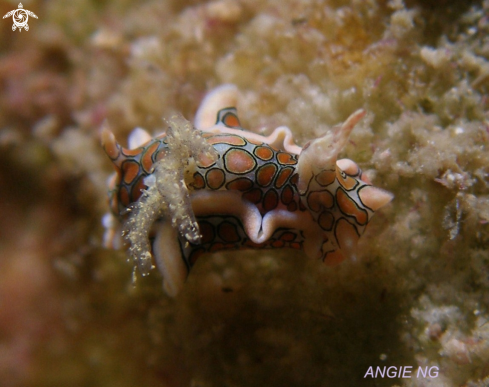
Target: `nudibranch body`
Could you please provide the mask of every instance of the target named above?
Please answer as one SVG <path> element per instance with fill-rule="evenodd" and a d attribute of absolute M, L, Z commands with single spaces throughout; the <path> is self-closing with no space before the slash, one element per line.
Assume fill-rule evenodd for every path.
<path fill-rule="evenodd" d="M 302 249 L 310 257 L 320 259 L 329 264 L 335 264 L 346 258 L 355 258 L 357 242 L 375 211 L 392 200 L 392 194 L 371 185 L 356 163 L 348 159 L 337 160 L 337 156 L 346 143 L 353 127 L 365 114 L 362 109 L 354 113 L 341 126 L 301 148 L 294 144 L 290 130 L 285 127 L 276 128 L 271 135 L 265 137 L 242 129 L 236 111 L 237 88 L 231 85 L 223 85 L 210 92 L 204 99 L 196 115 L 194 128 L 181 117 L 170 120 L 167 132 L 152 139 L 145 131 L 137 129 L 130 140 L 130 149 L 122 148 L 108 130 L 103 130 L 102 139 L 104 149 L 115 165 L 116 173 L 111 183 L 110 200 L 112 212 L 125 219 L 125 235 L 130 245 L 129 249 L 144 276 L 152 267 L 152 256 L 163 275 L 164 287 L 168 294 L 175 295 L 181 288 L 192 266 L 202 254 L 225 250 L 279 248 Z"/>

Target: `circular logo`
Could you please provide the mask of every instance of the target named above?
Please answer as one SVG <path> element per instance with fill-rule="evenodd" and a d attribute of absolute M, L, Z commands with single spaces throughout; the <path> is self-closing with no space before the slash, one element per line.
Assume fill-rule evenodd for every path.
<path fill-rule="evenodd" d="M 18 8 L 7 13 L 3 16 L 3 19 L 8 18 L 6 17 L 12 16 L 13 21 L 12 30 L 14 31 L 18 29 L 20 33 L 23 27 L 27 32 L 29 29 L 29 25 L 27 24 L 29 16 L 31 16 L 37 19 L 38 17 L 31 11 L 24 9 L 22 3 L 19 3 Z"/>
<path fill-rule="evenodd" d="M 16 27 L 21 28 L 26 26 L 27 25 L 28 17 L 26 10 L 22 9 L 18 8 L 20 9 L 15 10 L 13 14 L 13 21 Z"/>

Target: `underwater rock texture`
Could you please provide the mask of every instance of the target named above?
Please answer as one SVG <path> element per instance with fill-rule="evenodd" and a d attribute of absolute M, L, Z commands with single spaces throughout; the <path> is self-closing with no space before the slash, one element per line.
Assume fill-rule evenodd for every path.
<path fill-rule="evenodd" d="M 489 386 L 489 2 L 342 0 L 219 0 L 210 2 L 165 0 L 134 2 L 121 0 L 100 2 L 29 1 L 23 4 L 40 18 L 29 19 L 30 31 L 12 32 L 10 19 L 2 19 L 0 26 L 0 304 L 0 378 L 3 386 L 281 386 Z M 278 125 L 289 125 L 300 146 L 322 134 L 360 107 L 369 113 L 353 132 L 343 156 L 357 161 L 375 184 L 396 194 L 393 203 L 379 212 L 360 241 L 360 260 L 327 268 L 295 251 L 227 253 L 204 257 L 195 266 L 182 293 L 174 300 L 164 295 L 158 272 L 132 282 L 132 265 L 124 252 L 103 249 L 101 217 L 107 210 L 105 181 L 112 169 L 99 144 L 99 128 L 106 118 L 118 139 L 124 139 L 134 127 L 141 126 L 156 134 L 165 126 L 161 119 L 179 111 L 190 120 L 206 91 L 226 81 L 238 85 L 243 96 L 238 107 L 243 126 L 266 136 Z M 437 378 L 364 378 L 369 366 L 438 366 Z M 1 2 L 1 15 L 17 7 L 16 2 Z"/>

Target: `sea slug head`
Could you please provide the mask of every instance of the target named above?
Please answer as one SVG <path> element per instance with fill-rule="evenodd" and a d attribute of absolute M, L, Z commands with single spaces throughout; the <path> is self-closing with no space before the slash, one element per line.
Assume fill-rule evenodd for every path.
<path fill-rule="evenodd" d="M 346 258 L 355 260 L 358 239 L 363 233 L 374 212 L 392 200 L 393 194 L 372 186 L 366 177 L 362 176 L 362 172 L 356 163 L 348 159 L 337 160 L 338 155 L 345 145 L 353 128 L 365 115 L 365 110 L 357 110 L 342 125 L 318 139 L 312 141 L 304 146 L 298 160 L 297 171 L 299 176 L 298 188 L 302 203 L 310 212 L 313 218 L 317 222 L 323 233 L 323 242 L 319 256 L 328 264 L 335 264 Z"/>
<path fill-rule="evenodd" d="M 110 210 L 116 215 L 119 215 L 120 211 L 117 190 L 119 184 L 122 178 L 122 174 L 121 165 L 125 158 L 126 158 L 122 152 L 122 147 L 117 142 L 114 135 L 110 130 L 107 123 L 104 123 L 100 132 L 101 144 L 105 152 L 113 163 L 116 172 L 110 176 L 108 183 L 109 192 L 108 194 Z"/>
<path fill-rule="evenodd" d="M 115 215 L 119 215 L 124 212 L 126 208 L 140 196 L 140 191 L 144 186 L 140 174 L 140 166 L 131 158 L 140 154 L 144 150 L 140 146 L 151 138 L 149 134 L 140 128 L 135 129 L 128 139 L 129 148 L 122 147 L 116 140 L 114 135 L 110 130 L 106 121 L 102 127 L 100 132 L 101 144 L 105 152 L 114 165 L 115 174 L 111 175 L 108 182 L 109 192 L 109 202 L 111 210 Z"/>
<path fill-rule="evenodd" d="M 297 169 L 299 176 L 298 189 L 302 196 L 308 189 L 309 184 L 314 180 L 321 177 L 325 178 L 330 177 L 334 180 L 336 169 L 336 162 L 339 154 L 346 144 L 350 134 L 355 125 L 365 116 L 365 110 L 357 110 L 340 126 L 333 130 L 328 132 L 324 136 L 309 142 L 303 148 L 299 158 Z"/>

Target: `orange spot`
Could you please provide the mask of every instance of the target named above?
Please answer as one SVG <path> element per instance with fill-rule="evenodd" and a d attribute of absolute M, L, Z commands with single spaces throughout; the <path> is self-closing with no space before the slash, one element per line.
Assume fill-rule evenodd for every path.
<path fill-rule="evenodd" d="M 199 221 L 199 226 L 200 232 L 202 236 L 201 240 L 201 244 L 205 244 L 210 243 L 215 240 L 215 235 L 214 226 L 210 223 L 206 221 Z"/>
<path fill-rule="evenodd" d="M 334 182 L 336 176 L 335 171 L 331 170 L 324 170 L 315 176 L 315 178 L 318 184 L 324 187 Z"/>
<path fill-rule="evenodd" d="M 155 152 L 155 156 L 153 158 L 155 162 L 155 163 L 165 157 L 167 153 L 167 148 L 162 146 Z"/>
<path fill-rule="evenodd" d="M 296 235 L 294 233 L 290 232 L 285 232 L 281 235 L 280 239 L 284 241 L 289 241 L 287 242 L 293 241 L 296 237 Z"/>
<path fill-rule="evenodd" d="M 351 198 L 347 194 L 345 191 L 339 188 L 336 193 L 336 199 L 339 207 L 342 212 L 347 215 L 352 216 L 356 219 L 356 222 L 360 225 L 365 225 L 368 219 L 367 212 L 364 210 L 358 207 L 357 203 Z"/>
<path fill-rule="evenodd" d="M 122 167 L 123 181 L 127 184 L 131 184 L 138 175 L 139 174 L 139 170 L 140 168 L 138 163 L 134 161 L 131 160 L 127 160 L 123 162 Z"/>
<path fill-rule="evenodd" d="M 291 203 L 287 205 L 287 209 L 289 212 L 293 212 L 297 210 L 297 203 L 293 202 L 291 202 Z"/>
<path fill-rule="evenodd" d="M 144 176 L 140 176 L 140 177 L 137 181 L 133 186 L 131 193 L 131 201 L 134 202 L 137 200 L 138 200 L 142 193 L 142 190 L 146 189 L 146 186 L 143 181 Z"/>
<path fill-rule="evenodd" d="M 122 153 L 126 156 L 130 156 L 128 157 L 135 156 L 136 156 L 140 154 L 143 150 L 143 148 L 130 149 L 122 148 Z"/>
<path fill-rule="evenodd" d="M 284 167 L 286 168 L 282 168 L 277 177 L 275 181 L 275 187 L 277 188 L 281 188 L 286 182 L 289 177 L 292 173 L 294 169 L 291 167 Z"/>
<path fill-rule="evenodd" d="M 262 192 L 260 189 L 256 188 L 255 188 L 243 194 L 242 197 L 252 203 L 256 204 L 260 202 L 262 198 Z"/>
<path fill-rule="evenodd" d="M 297 242 L 292 242 L 291 244 L 290 242 L 290 247 L 294 249 L 301 249 L 302 247 L 301 243 Z"/>
<path fill-rule="evenodd" d="M 265 187 L 271 184 L 273 179 L 274 178 L 278 168 L 275 164 L 271 163 L 259 167 L 256 173 L 256 177 L 257 183 L 261 186 Z"/>
<path fill-rule="evenodd" d="M 318 221 L 319 224 L 322 229 L 327 231 L 331 231 L 334 225 L 334 221 L 335 221 L 333 214 L 329 211 L 323 211 L 320 215 Z"/>
<path fill-rule="evenodd" d="M 285 242 L 281 240 L 276 240 L 272 242 L 272 246 L 275 248 L 283 248 L 285 244 Z"/>
<path fill-rule="evenodd" d="M 240 146 L 246 145 L 246 141 L 241 137 L 234 135 L 230 135 L 224 134 L 222 135 L 216 135 L 207 139 L 207 142 L 212 145 L 217 144 L 224 144 Z"/>
<path fill-rule="evenodd" d="M 238 242 L 240 239 L 238 232 L 235 225 L 230 222 L 226 221 L 225 221 L 218 225 L 218 236 L 226 242 Z"/>
<path fill-rule="evenodd" d="M 297 164 L 297 157 L 294 155 L 284 152 L 279 152 L 277 155 L 277 159 L 280 164 L 285 165 L 293 165 Z"/>
<path fill-rule="evenodd" d="M 270 160 L 273 156 L 273 151 L 267 146 L 259 146 L 254 149 L 253 153 L 259 158 L 266 161 Z"/>
<path fill-rule="evenodd" d="M 278 195 L 276 191 L 272 189 L 269 189 L 264 196 L 263 201 L 263 209 L 267 212 L 272 210 L 277 207 L 278 203 Z"/>
<path fill-rule="evenodd" d="M 221 169 L 215 168 L 213 168 L 206 173 L 206 179 L 205 179 L 209 188 L 212 189 L 216 190 L 220 188 L 224 183 L 225 181 L 225 177 L 224 173 Z"/>
<path fill-rule="evenodd" d="M 241 126 L 238 117 L 233 113 L 226 113 L 223 118 L 222 120 L 223 124 L 229 127 L 234 128 L 240 128 Z"/>
<path fill-rule="evenodd" d="M 226 170 L 232 173 L 237 174 L 245 174 L 253 170 L 256 166 L 256 162 L 254 158 L 248 151 L 242 149 L 232 148 L 224 154 L 224 163 Z"/>
<path fill-rule="evenodd" d="M 318 212 L 325 208 L 332 208 L 334 204 L 334 197 L 329 191 L 325 190 L 323 191 L 316 191 L 310 192 L 307 198 L 307 202 L 310 209 L 315 212 Z"/>
<path fill-rule="evenodd" d="M 295 186 L 297 186 L 299 178 L 299 175 L 298 174 L 294 174 L 291 178 L 289 182 Z"/>
<path fill-rule="evenodd" d="M 294 193 L 290 185 L 288 185 L 284 187 L 281 194 L 281 201 L 286 205 L 292 202 L 294 198 Z"/>
<path fill-rule="evenodd" d="M 351 190 L 357 186 L 358 185 L 358 181 L 354 178 L 349 176 L 339 168 L 337 166 L 336 171 L 336 176 L 338 180 L 342 187 L 343 187 L 347 190 Z"/>
<path fill-rule="evenodd" d="M 119 200 L 121 204 L 125 207 L 128 207 L 131 202 L 129 193 L 126 187 L 124 187 L 124 186 L 120 188 L 119 193 Z"/>
<path fill-rule="evenodd" d="M 143 155 L 141 159 L 141 162 L 144 169 L 149 174 L 153 165 L 153 161 L 152 157 L 155 151 L 156 151 L 160 144 L 157 142 L 155 142 L 152 144 L 145 150 Z"/>
<path fill-rule="evenodd" d="M 211 159 L 213 158 L 208 157 L 204 154 L 200 154 L 197 158 L 196 163 L 199 168 L 207 168 L 215 164 L 215 160 Z"/>
<path fill-rule="evenodd" d="M 249 179 L 247 178 L 238 178 L 234 180 L 228 183 L 227 182 L 226 188 L 229 190 L 247 191 L 248 190 L 253 186 L 253 182 Z"/>
<path fill-rule="evenodd" d="M 196 172 L 193 176 L 194 179 L 192 183 L 188 184 L 195 189 L 201 189 L 205 188 L 205 181 L 203 177 L 200 173 Z"/>

